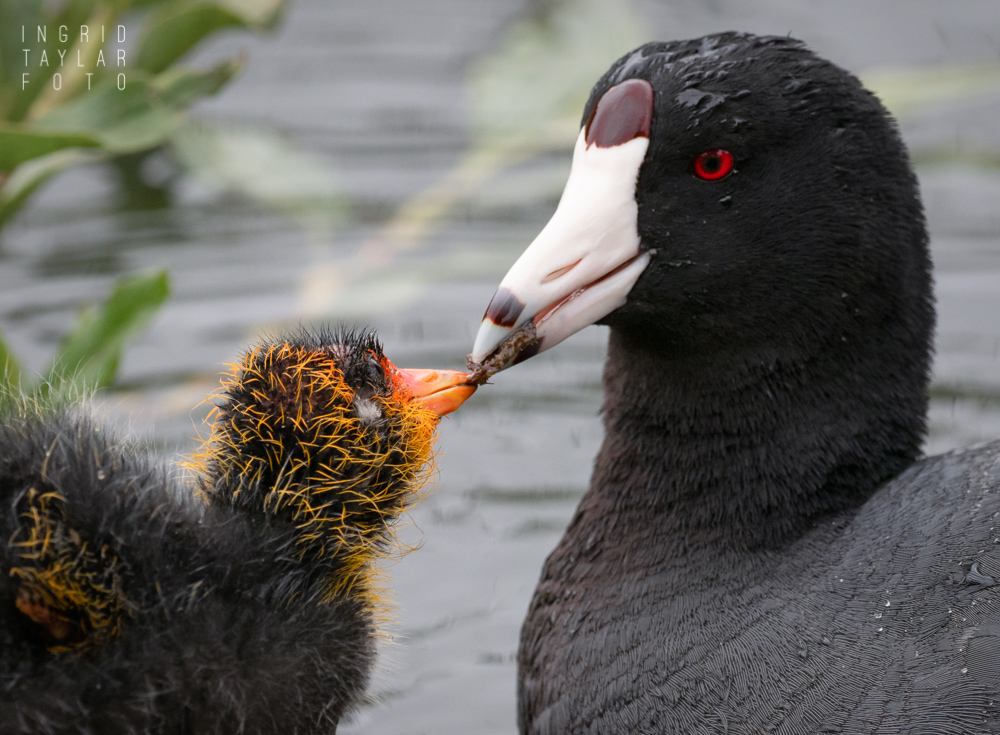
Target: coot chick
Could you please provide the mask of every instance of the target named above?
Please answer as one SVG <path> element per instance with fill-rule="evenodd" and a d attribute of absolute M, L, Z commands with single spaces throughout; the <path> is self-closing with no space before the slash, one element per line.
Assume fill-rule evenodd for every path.
<path fill-rule="evenodd" d="M 7 417 L 0 431 L 0 733 L 333 733 L 344 711 L 359 702 L 373 664 L 378 623 L 385 606 L 378 596 L 375 563 L 393 546 L 392 529 L 401 511 L 413 502 L 429 472 L 436 421 L 472 393 L 459 373 L 396 370 L 370 334 L 344 332 L 307 334 L 264 344 L 246 354 L 226 381 L 210 437 L 197 462 L 194 486 L 177 482 L 144 452 L 77 410 L 47 414 L 27 409 Z"/>
<path fill-rule="evenodd" d="M 917 461 L 925 426 L 934 313 L 927 236 L 915 178 L 894 124 L 877 99 L 852 76 L 792 39 L 725 33 L 688 41 L 646 44 L 616 62 L 596 84 L 584 111 L 569 181 L 553 219 L 511 269 L 490 305 L 470 359 L 481 363 L 507 336 L 532 323 L 538 341 L 516 359 L 525 359 L 595 321 L 611 326 L 604 380 L 604 439 L 589 488 L 559 545 L 546 562 L 521 634 L 517 712 L 522 733 L 999 733 L 1000 720 L 1000 448 L 996 444 Z"/>

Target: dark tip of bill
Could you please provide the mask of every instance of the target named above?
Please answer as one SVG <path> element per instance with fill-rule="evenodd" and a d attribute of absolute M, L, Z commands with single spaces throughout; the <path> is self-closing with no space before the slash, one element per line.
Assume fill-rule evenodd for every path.
<path fill-rule="evenodd" d="M 538 347 L 534 344 L 541 341 L 537 339 L 536 327 L 533 320 L 529 320 L 508 335 L 494 351 L 480 362 L 476 363 L 468 356 L 467 363 L 470 374 L 467 381 L 471 385 L 481 385 L 487 382 L 489 378 L 510 365 L 515 364 L 514 358 L 527 349 L 531 351 L 521 359 L 526 359 L 538 352 Z"/>
<path fill-rule="evenodd" d="M 520 300 L 507 288 L 501 286 L 495 294 L 485 315 L 493 324 L 503 327 L 513 327 L 525 307 L 525 303 Z"/>
<path fill-rule="evenodd" d="M 586 126 L 585 138 L 587 146 L 593 144 L 603 148 L 613 147 L 627 142 L 639 137 L 649 137 L 653 106 L 653 90 L 651 84 L 644 80 L 630 79 L 611 88 L 604 94 L 595 106 Z"/>

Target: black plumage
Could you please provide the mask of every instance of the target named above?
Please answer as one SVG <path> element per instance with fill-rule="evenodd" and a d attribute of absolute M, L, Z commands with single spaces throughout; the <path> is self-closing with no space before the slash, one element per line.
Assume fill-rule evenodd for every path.
<path fill-rule="evenodd" d="M 227 381 L 213 430 L 190 482 L 180 482 L 142 450 L 77 409 L 48 414 L 26 407 L 9 412 L 0 431 L 0 733 L 333 733 L 345 710 L 360 701 L 374 660 L 377 623 L 383 607 L 371 576 L 373 564 L 391 544 L 390 527 L 425 479 L 437 415 L 415 404 L 373 337 L 342 331 L 269 342 L 249 352 Z"/>
<path fill-rule="evenodd" d="M 601 320 L 611 327 L 603 409 L 606 434 L 588 490 L 559 546 L 548 558 L 522 630 L 519 658 L 519 724 L 525 733 L 1000 733 L 1000 447 L 993 445 L 917 461 L 925 426 L 934 313 L 927 236 L 915 177 L 892 119 L 854 77 L 790 39 L 727 33 L 690 41 L 648 44 L 617 61 L 595 87 L 582 118 L 585 125 L 605 91 L 628 79 L 646 79 L 655 93 L 649 142 L 635 188 L 640 248 L 652 256 L 622 305 Z M 692 160 L 715 148 L 733 153 L 733 174 L 712 182 L 693 175 Z"/>

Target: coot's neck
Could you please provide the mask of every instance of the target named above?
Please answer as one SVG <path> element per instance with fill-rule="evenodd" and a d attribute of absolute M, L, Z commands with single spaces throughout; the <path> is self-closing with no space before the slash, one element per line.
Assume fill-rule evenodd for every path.
<path fill-rule="evenodd" d="M 876 387 L 864 385 L 866 370 L 853 371 L 822 356 L 796 361 L 740 360 L 668 359 L 630 344 L 627 337 L 613 329 L 604 377 L 606 438 L 596 463 L 591 491 L 584 502 L 593 517 L 616 518 L 618 538 L 642 538 L 671 544 L 750 547 L 779 547 L 801 536 L 822 517 L 863 504 L 879 484 L 904 468 L 918 452 L 913 439 L 904 440 L 891 436 L 892 411 L 878 405 L 887 399 Z"/>

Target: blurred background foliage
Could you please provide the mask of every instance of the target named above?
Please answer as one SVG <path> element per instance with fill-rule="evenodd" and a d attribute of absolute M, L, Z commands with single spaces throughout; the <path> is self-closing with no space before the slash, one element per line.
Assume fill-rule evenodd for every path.
<path fill-rule="evenodd" d="M 511 24 L 492 50 L 469 63 L 466 74 L 471 143 L 454 168 L 444 179 L 417 195 L 398 211 L 388 227 L 390 240 L 405 247 L 427 236 L 434 223 L 447 217 L 454 207 L 474 196 L 486 182 L 529 159 L 572 149 L 579 130 L 580 115 L 592 86 L 613 60 L 650 39 L 648 23 L 632 0 L 551 0 L 532 5 L 533 12 Z M 1000 92 L 1000 63 L 880 68 L 864 72 L 862 80 L 897 118 L 914 115 L 934 104 Z M 914 150 L 916 164 L 962 162 L 979 166 L 1000 167 L 1000 151 L 978 148 L 971 150 L 952 147 Z"/>
<path fill-rule="evenodd" d="M 163 149 L 174 150 L 172 158 L 180 170 L 214 178 L 227 188 L 281 207 L 292 202 L 292 212 L 308 214 L 310 204 L 325 211 L 334 193 L 326 171 L 287 146 L 282 137 L 262 131 L 219 131 L 189 118 L 187 112 L 196 102 L 219 92 L 239 71 L 245 59 L 230 58 L 203 70 L 179 63 L 202 41 L 223 29 L 269 30 L 279 22 L 286 0 L 0 0 L 0 248 L 3 226 L 43 183 L 67 167 L 103 162 L 116 171 L 123 209 L 146 209 L 170 204 L 165 187 L 149 185 L 141 172 L 148 157 Z M 170 288 L 166 270 L 119 278 L 101 307 L 83 309 L 74 328 L 64 336 L 48 370 L 36 382 L 43 392 L 67 380 L 94 388 L 113 384 L 125 339 L 139 332 L 166 299 Z M 0 383 L 31 390 L 25 372 L 0 335 Z M 142 25 L 137 39 L 128 38 L 137 22 Z M 288 173 L 289 161 L 296 165 L 299 176 Z"/>
<path fill-rule="evenodd" d="M 233 58 L 201 71 L 178 64 L 199 42 L 221 29 L 234 27 L 261 30 L 275 26 L 283 8 L 284 0 L 64 0 L 60 4 L 38 0 L 0 0 L 0 222 L 8 219 L 36 187 L 59 170 L 85 160 L 107 160 L 151 150 L 168 143 L 184 123 L 187 109 L 199 100 L 215 93 L 238 72 L 243 60 Z M 135 13 L 144 15 L 138 39 L 130 40 Z M 119 43 L 119 26 L 127 36 Z M 75 148 L 73 156 L 57 154 Z"/>
<path fill-rule="evenodd" d="M 169 277 L 166 269 L 154 272 L 118 278 L 106 300 L 98 307 L 88 306 L 79 311 L 75 326 L 62 338 L 56 354 L 45 372 L 36 378 L 28 378 L 16 357 L 10 351 L 0 334 L 0 393 L 19 392 L 44 395 L 63 390 L 66 383 L 72 384 L 71 394 L 84 395 L 91 389 L 109 386 L 114 382 L 125 343 L 128 338 L 140 332 L 166 300 L 169 292 Z"/>
<path fill-rule="evenodd" d="M 321 241 L 345 220 L 348 204 L 333 168 L 270 128 L 188 115 L 191 107 L 224 89 L 246 62 L 242 55 L 196 69 L 183 63 L 200 43 L 226 29 L 261 31 L 276 28 L 286 10 L 283 0 L 0 0 L 0 248 L 5 224 L 43 183 L 63 170 L 83 164 L 103 164 L 113 171 L 121 210 L 146 210 L 171 207 L 177 182 L 190 179 L 290 218 Z M 467 61 L 464 76 L 468 139 L 463 152 L 444 176 L 411 195 L 382 222 L 379 233 L 362 253 L 345 256 L 312 271 L 301 288 L 307 314 L 319 315 L 352 306 L 376 280 L 396 284 L 382 301 L 398 308 L 421 289 L 412 287 L 416 272 L 386 273 L 400 253 L 427 246 L 436 227 L 462 207 L 487 199 L 500 178 L 534 160 L 555 159 L 556 174 L 548 178 L 546 197 L 558 196 L 567 152 L 572 149 L 583 104 L 593 82 L 614 59 L 647 39 L 649 23 L 632 0 L 543 0 L 509 23 L 490 48 Z M 117 329 L 97 330 L 88 340 L 69 334 L 51 365 L 66 373 L 107 385 L 113 382 L 121 341 L 146 321 L 165 296 L 168 278 L 163 271 L 135 277 L 158 286 L 134 290 L 134 298 L 118 298 L 132 281 L 118 281 L 101 311 Z M 863 79 L 902 119 L 934 104 L 1000 91 L 1000 64 L 956 64 L 933 67 L 874 69 Z M 991 149 L 936 146 L 913 151 L 917 163 L 963 162 L 978 166 L 1000 166 L 1000 153 Z M 25 372 L 0 339 L 0 357 L 6 361 L 8 381 Z M 126 26 L 127 43 L 118 44 L 118 23 Z M 105 44 L 94 41 L 99 27 L 107 28 Z M 118 48 L 126 50 L 126 65 L 117 67 Z M 92 28 L 89 40 L 81 39 L 80 25 Z M 88 319 L 81 315 L 76 330 L 87 329 Z M 125 89 L 119 89 L 119 73 L 125 74 Z M 36 37 L 39 26 L 47 31 L 44 40 Z M 60 41 L 60 25 L 69 30 Z"/>

